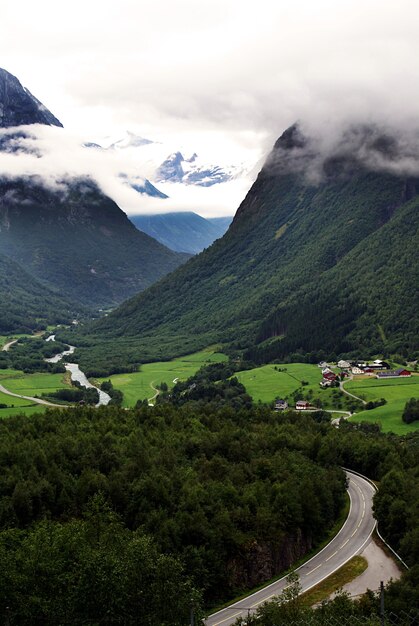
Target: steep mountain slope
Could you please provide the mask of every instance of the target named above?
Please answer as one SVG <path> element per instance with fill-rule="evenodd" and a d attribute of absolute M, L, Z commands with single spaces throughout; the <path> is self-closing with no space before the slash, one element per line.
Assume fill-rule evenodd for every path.
<path fill-rule="evenodd" d="M 48 323 L 69 323 L 79 311 L 80 307 L 76 307 L 37 281 L 27 273 L 16 263 L 0 254 L 0 334 L 6 334 L 14 332 L 29 332 L 42 328 Z"/>
<path fill-rule="evenodd" d="M 258 360 L 289 357 L 294 353 L 312 353 L 312 359 L 322 354 L 381 351 L 409 352 L 417 348 L 417 289 L 418 281 L 417 244 L 419 180 L 371 169 L 370 162 L 390 155 L 393 165 L 397 156 L 397 143 L 382 135 L 379 129 L 357 128 L 324 157 L 317 152 L 315 143 L 306 140 L 297 127 L 291 127 L 277 142 L 271 155 L 238 211 L 226 235 L 171 276 L 125 304 L 93 328 L 92 343 L 99 344 L 94 359 L 102 364 L 107 338 L 119 337 L 113 344 L 114 359 L 118 361 L 154 358 L 161 353 L 166 357 L 220 341 L 249 351 L 249 355 Z M 365 154 L 373 155 L 376 159 L 366 160 Z"/>
<path fill-rule="evenodd" d="M 138 231 L 114 202 L 103 194 L 92 181 L 84 180 L 65 182 L 55 188 L 46 188 L 40 180 L 27 178 L 15 180 L 0 180 L 0 251 L 16 261 L 36 277 L 79 302 L 95 306 L 113 305 L 145 288 L 168 272 L 174 269 L 187 257 L 172 252 L 145 234 Z"/>
<path fill-rule="evenodd" d="M 4 128 L 32 124 L 42 124 L 58 126 L 62 126 L 61 122 L 36 98 L 26 89 L 21 84 L 17 78 L 5 70 L 0 67 L 0 128 Z"/>
<path fill-rule="evenodd" d="M 0 164 L 0 253 L 17 262 L 29 274 L 76 302 L 94 307 L 115 305 L 146 287 L 174 269 L 188 257 L 174 253 L 135 228 L 118 206 L 101 192 L 95 183 L 87 179 L 70 179 L 63 173 L 62 180 L 57 180 L 57 173 L 46 182 L 34 176 L 2 175 Z M 15 160 L 13 172 L 18 172 L 21 152 L 43 159 L 43 155 L 33 146 L 25 144 L 22 139 L 33 139 L 27 128 L 13 128 L 20 125 L 39 124 L 61 126 L 60 122 L 33 96 L 23 88 L 18 79 L 4 70 L 0 70 L 0 127 L 5 128 L 0 135 L 0 153 L 12 153 Z"/>
<path fill-rule="evenodd" d="M 160 242 L 169 248 L 176 251 L 196 254 L 212 244 L 217 239 L 225 233 L 232 218 L 221 218 L 221 221 L 214 221 L 208 220 L 192 212 L 175 212 L 166 214 L 129 216 L 131 220 L 138 229 L 146 233 Z"/>

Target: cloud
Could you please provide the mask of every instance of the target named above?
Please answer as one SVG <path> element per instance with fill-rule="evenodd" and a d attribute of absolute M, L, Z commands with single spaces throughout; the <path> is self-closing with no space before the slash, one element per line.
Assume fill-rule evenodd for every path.
<path fill-rule="evenodd" d="M 415 62 L 419 55 L 419 7 L 416 0 L 354 0 L 343 2 L 300 0 L 291 3 L 285 0 L 223 0 L 137 2 L 133 0 L 84 2 L 76 0 L 59 16 L 52 0 L 29 4 L 19 16 L 11 2 L 6 0 L 0 27 L 2 63 L 19 77 L 69 128 L 101 128 L 101 133 L 112 127 L 150 130 L 153 136 L 187 132 L 216 131 L 233 136 L 252 132 L 254 142 L 267 148 L 283 130 L 297 119 L 309 119 L 320 123 L 332 117 L 358 119 L 372 116 L 380 122 L 398 122 L 407 118 L 417 119 L 419 80 Z M 17 30 L 20 48 L 16 49 Z"/>
<path fill-rule="evenodd" d="M 325 126 L 315 126 L 302 123 L 295 124 L 286 131 L 277 142 L 266 163 L 267 173 L 276 175 L 290 173 L 297 173 L 304 177 L 309 184 L 318 184 L 328 177 L 342 176 L 360 168 L 402 176 L 419 178 L 419 129 L 410 127 L 383 125 L 372 123 L 352 123 L 340 120 Z"/>
<path fill-rule="evenodd" d="M 166 183 L 158 184 L 158 188 L 170 197 L 166 199 L 151 198 L 132 189 L 127 183 L 127 179 L 141 185 L 146 178 L 152 178 L 156 168 L 168 155 L 169 147 L 161 144 L 151 144 L 140 148 L 114 149 L 99 149 L 84 147 L 85 139 L 79 134 L 70 132 L 65 129 L 40 125 L 33 125 L 14 129 L 0 129 L 0 144 L 9 148 L 8 152 L 0 152 L 0 174 L 5 177 L 38 177 L 43 180 L 45 185 L 55 189 L 71 178 L 89 177 L 96 181 L 105 194 L 109 195 L 124 211 L 130 214 L 165 213 L 175 211 L 194 211 L 204 216 L 216 216 L 233 214 L 253 181 L 254 171 L 248 172 L 246 176 L 207 188 Z"/>

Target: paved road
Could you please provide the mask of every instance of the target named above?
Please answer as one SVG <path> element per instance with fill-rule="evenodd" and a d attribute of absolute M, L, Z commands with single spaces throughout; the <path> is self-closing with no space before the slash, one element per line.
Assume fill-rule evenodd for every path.
<path fill-rule="evenodd" d="M 300 577 L 300 583 L 304 592 L 316 585 L 343 565 L 355 555 L 361 553 L 369 542 L 376 523 L 372 515 L 372 499 L 375 492 L 373 486 L 364 479 L 348 471 L 346 473 L 349 480 L 348 491 L 351 503 L 349 514 L 345 523 L 341 530 L 329 544 L 320 552 L 296 570 Z M 254 593 L 222 610 L 209 616 L 205 621 L 206 626 L 227 626 L 234 623 L 238 617 L 246 617 L 249 611 L 254 611 L 263 603 L 282 592 L 286 585 L 286 579 L 284 578 Z"/>

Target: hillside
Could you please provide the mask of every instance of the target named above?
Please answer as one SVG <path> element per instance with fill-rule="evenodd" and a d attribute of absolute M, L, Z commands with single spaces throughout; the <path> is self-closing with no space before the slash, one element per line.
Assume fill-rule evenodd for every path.
<path fill-rule="evenodd" d="M 113 306 L 144 289 L 186 260 L 188 256 L 175 253 L 135 228 L 121 209 L 88 178 L 72 179 L 63 174 L 61 178 L 53 174 L 45 181 L 38 177 L 17 174 L 27 171 L 24 165 L 26 153 L 41 159 L 44 155 L 35 148 L 26 146 L 19 141 L 28 137 L 27 129 L 18 127 L 33 124 L 62 126 L 51 112 L 21 85 L 18 79 L 0 68 L 0 128 L 7 129 L 0 133 L 0 153 L 12 153 L 15 160 L 13 177 L 0 173 L 0 253 L 15 261 L 30 275 L 76 303 L 95 308 Z M 14 297 L 14 285 L 10 284 L 11 296 Z"/>
<path fill-rule="evenodd" d="M 307 140 L 295 125 L 283 134 L 239 209 L 226 235 L 171 276 L 123 305 L 111 315 L 85 331 L 82 340 L 95 347 L 95 354 L 80 353 L 86 364 L 104 365 L 107 341 L 111 341 L 114 361 L 136 362 L 140 353 L 144 359 L 175 356 L 218 341 L 245 350 L 255 361 L 311 354 L 309 358 L 316 359 L 323 355 L 396 351 L 408 354 L 417 348 L 417 312 L 414 286 L 418 284 L 417 241 L 419 180 L 372 169 L 368 161 L 359 155 L 366 153 L 396 159 L 397 142 L 384 136 L 376 128 L 358 127 L 352 131 L 351 143 L 347 137 L 324 157 L 316 151 L 316 144 Z"/>
<path fill-rule="evenodd" d="M 5 70 L 0 67 L 0 128 L 4 128 L 32 124 L 42 124 L 58 126 L 62 126 L 61 122 L 36 98 L 25 88 L 21 84 L 17 78 Z"/>
<path fill-rule="evenodd" d="M 107 306 L 115 304 L 145 288 L 179 265 L 187 256 L 174 253 L 145 234 L 138 231 L 114 202 L 103 194 L 93 182 L 87 179 L 66 181 L 54 188 L 47 188 L 38 178 L 12 180 L 0 180 L 0 251 L 20 264 L 29 273 L 53 287 L 61 293 L 81 303 L 94 306 Z"/>
<path fill-rule="evenodd" d="M 150 215 L 140 215 L 130 216 L 130 219 L 138 229 L 146 233 L 161 243 L 174 251 L 185 252 L 193 254 L 200 252 L 211 244 L 225 233 L 232 218 L 221 218 L 213 220 L 206 219 L 193 212 L 175 212 L 173 213 Z"/>
<path fill-rule="evenodd" d="M 44 327 L 48 323 L 68 323 L 76 316 L 81 307 L 77 307 L 61 298 L 55 293 L 37 281 L 27 273 L 16 263 L 0 254 L 0 334 L 31 332 Z"/>

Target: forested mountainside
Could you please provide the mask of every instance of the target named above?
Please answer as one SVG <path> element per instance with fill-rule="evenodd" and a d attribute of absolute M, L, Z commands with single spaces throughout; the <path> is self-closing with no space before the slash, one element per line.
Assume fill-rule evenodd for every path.
<path fill-rule="evenodd" d="M 101 192 L 95 182 L 87 178 L 74 179 L 64 175 L 60 181 L 52 176 L 47 180 L 35 176 L 19 175 L 19 159 L 28 153 L 41 159 L 43 155 L 37 150 L 34 137 L 34 145 L 26 145 L 24 140 L 28 138 L 28 129 L 18 127 L 34 124 L 61 126 L 59 121 L 7 71 L 0 69 L 0 127 L 5 129 L 0 135 L 0 153 L 7 153 L 9 164 L 11 152 L 15 161 L 13 170 L 16 174 L 6 176 L 0 167 L 0 253 L 17 262 L 30 276 L 42 281 L 65 297 L 71 297 L 73 302 L 97 308 L 115 305 L 144 289 L 186 260 L 188 255 L 175 253 L 136 229 L 115 202 Z M 13 282 L 10 286 L 13 297 Z"/>
<path fill-rule="evenodd" d="M 226 231 L 233 218 L 219 218 L 214 220 L 206 219 L 195 213 L 186 211 L 163 214 L 149 215 L 136 215 L 130 216 L 130 219 L 138 229 L 146 233 L 161 243 L 174 251 L 185 252 L 192 254 L 196 254 L 212 244 L 216 239 L 221 237 Z"/>
<path fill-rule="evenodd" d="M 0 251 L 22 265 L 30 274 L 44 281 L 65 296 L 69 296 L 77 302 L 94 306 L 109 306 L 119 302 L 133 294 L 142 290 L 187 259 L 187 255 L 178 254 L 166 248 L 147 235 L 138 231 L 114 202 L 103 194 L 94 182 L 89 179 L 64 181 L 55 188 L 47 188 L 40 179 L 35 178 L 27 179 L 0 179 Z"/>
<path fill-rule="evenodd" d="M 45 328 L 46 323 L 69 323 L 80 311 L 80 307 L 75 307 L 73 303 L 64 299 L 33 278 L 16 263 L 0 254 L 0 334 L 6 334 L 15 332 L 24 333 Z"/>
<path fill-rule="evenodd" d="M 80 351 L 85 364 L 103 366 L 108 350 L 107 342 L 112 340 L 113 359 L 119 363 L 158 358 L 163 345 L 166 358 L 217 342 L 243 349 L 256 361 L 310 354 L 314 360 L 321 355 L 398 352 L 408 354 L 417 349 L 418 312 L 415 304 L 418 284 L 417 239 L 419 196 L 419 179 L 374 170 L 360 155 L 368 151 L 378 158 L 393 157 L 397 149 L 397 140 L 383 136 L 379 128 L 361 127 L 353 131 L 358 147 L 344 137 L 334 152 L 321 160 L 314 142 L 310 143 L 295 125 L 282 135 L 238 211 L 227 233 L 210 247 L 166 279 L 124 304 L 110 316 L 84 331 L 78 340 L 97 349 L 94 356 Z"/>

